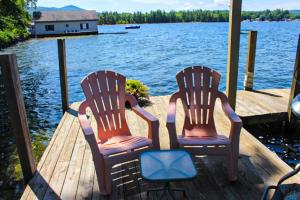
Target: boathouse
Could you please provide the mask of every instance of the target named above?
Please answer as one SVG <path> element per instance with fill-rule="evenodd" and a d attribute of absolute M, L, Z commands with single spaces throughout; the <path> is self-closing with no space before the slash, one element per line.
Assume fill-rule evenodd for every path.
<path fill-rule="evenodd" d="M 98 17 L 96 11 L 92 10 L 86 10 L 82 11 L 62 11 L 40 12 L 38 11 L 33 13 L 33 26 L 31 30 L 32 37 L 47 37 L 51 36 L 72 35 L 81 35 L 98 34 L 98 28 L 97 30 L 98 21 Z"/>

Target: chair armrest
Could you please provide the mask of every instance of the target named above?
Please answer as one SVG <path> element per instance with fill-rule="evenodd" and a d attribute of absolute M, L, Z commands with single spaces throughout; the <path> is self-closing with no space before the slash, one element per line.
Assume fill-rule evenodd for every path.
<path fill-rule="evenodd" d="M 79 107 L 78 114 L 78 119 L 82 129 L 85 136 L 94 135 L 94 133 L 90 125 L 90 123 L 88 119 L 87 118 L 86 114 L 86 110 L 88 106 L 88 105 L 87 101 L 83 101 Z"/>
<path fill-rule="evenodd" d="M 171 149 L 178 148 L 178 144 L 176 128 L 175 121 L 176 123 L 176 106 L 177 100 L 180 96 L 180 94 L 181 93 L 177 92 L 170 96 L 170 98 L 169 103 L 167 111 L 167 117 L 166 124 L 169 134 L 170 143 L 170 147 Z"/>
<path fill-rule="evenodd" d="M 277 185 L 277 186 L 284 182 L 286 180 L 290 178 L 300 172 L 300 162 L 295 168 L 295 169 L 284 176 L 280 179 Z"/>
<path fill-rule="evenodd" d="M 97 141 L 95 137 L 93 129 L 91 128 L 89 120 L 87 119 L 86 112 L 87 107 L 89 107 L 87 101 L 84 101 L 84 103 L 83 101 L 79 107 L 78 114 L 78 119 L 85 137 L 91 149 L 93 154 L 96 153 L 96 156 L 98 152 L 100 154 Z"/>
<path fill-rule="evenodd" d="M 219 91 L 218 93 L 218 97 L 220 98 L 222 106 L 222 108 L 224 112 L 229 119 L 231 123 L 231 127 L 230 131 L 229 138 L 231 141 L 234 140 L 239 140 L 240 133 L 242 126 L 242 121 L 240 118 L 234 111 L 231 107 L 228 101 L 227 96 L 223 93 Z"/>
<path fill-rule="evenodd" d="M 150 140 L 151 138 L 155 149 L 160 149 L 159 138 L 159 120 L 151 114 L 143 109 L 139 106 L 137 101 L 134 96 L 133 96 L 130 94 L 126 94 L 125 96 L 125 100 L 128 101 L 131 107 L 132 111 L 134 111 L 134 112 L 148 123 L 148 137 Z"/>

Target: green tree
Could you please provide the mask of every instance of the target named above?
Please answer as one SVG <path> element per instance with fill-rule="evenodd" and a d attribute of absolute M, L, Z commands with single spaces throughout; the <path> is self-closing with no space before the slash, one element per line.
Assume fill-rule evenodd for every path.
<path fill-rule="evenodd" d="M 0 3 L 0 49 L 6 47 L 12 43 L 20 39 L 28 37 L 29 33 L 28 34 L 27 28 L 30 24 L 30 17 L 27 12 L 26 10 L 28 6 L 35 6 L 36 2 L 36 0 L 1 0 Z"/>
<path fill-rule="evenodd" d="M 105 24 L 128 23 L 136 23 L 140 24 L 145 23 L 164 23 L 187 22 L 227 22 L 229 19 L 229 11 L 225 10 L 218 10 L 214 11 L 204 10 L 198 9 L 200 10 L 175 11 L 166 12 L 163 10 L 157 10 L 144 13 L 140 12 L 128 13 L 106 12 L 100 13 L 99 18 L 100 24 Z M 287 10 L 276 9 L 272 11 L 271 10 L 257 11 L 242 11 L 242 20 L 256 20 L 257 18 L 261 20 L 279 21 L 290 18 L 291 19 L 300 18 L 300 15 L 293 15 Z"/>

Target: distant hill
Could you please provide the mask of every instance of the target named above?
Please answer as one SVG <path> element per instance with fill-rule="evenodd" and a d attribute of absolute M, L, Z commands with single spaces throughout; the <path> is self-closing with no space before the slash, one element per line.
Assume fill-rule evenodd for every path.
<path fill-rule="evenodd" d="M 31 15 L 34 11 L 48 12 L 46 11 L 74 11 L 85 10 L 83 9 L 73 5 L 67 5 L 69 6 L 60 7 L 62 8 L 52 7 L 43 7 L 29 8 L 28 11 Z"/>

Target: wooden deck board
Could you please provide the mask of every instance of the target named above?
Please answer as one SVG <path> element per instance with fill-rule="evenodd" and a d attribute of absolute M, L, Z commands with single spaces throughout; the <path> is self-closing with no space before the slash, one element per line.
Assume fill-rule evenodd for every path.
<path fill-rule="evenodd" d="M 271 121 L 275 121 L 279 119 L 284 119 L 287 117 L 288 101 L 290 90 L 288 89 L 264 89 L 266 90 L 252 91 L 254 92 L 248 91 L 238 91 L 237 96 L 237 103 L 236 110 L 237 114 L 243 118 L 245 124 L 251 124 L 264 121 L 266 122 Z"/>
<path fill-rule="evenodd" d="M 99 195 L 98 182 L 95 175 L 95 171 L 89 146 L 86 143 L 78 122 L 76 115 L 79 103 L 75 103 L 71 106 L 71 110 L 64 115 L 38 166 L 37 172 L 26 188 L 21 199 L 106 199 Z M 240 152 L 238 181 L 234 183 L 229 183 L 227 177 L 227 168 L 225 158 L 214 156 L 207 157 L 203 156 L 196 159 L 199 174 L 196 180 L 179 183 L 175 183 L 176 186 L 185 188 L 188 194 L 191 199 L 259 199 L 265 186 L 276 183 L 278 179 L 292 169 L 248 132 L 244 128 L 241 133 L 240 146 Z M 289 90 L 265 90 L 257 92 L 238 91 L 237 113 L 244 117 L 260 115 L 267 115 L 271 113 L 277 113 L 286 112 L 288 95 Z M 124 183 L 130 180 L 126 176 L 127 171 L 120 167 L 116 167 L 114 177 L 118 178 L 113 184 L 113 195 L 108 199 L 140 199 L 137 188 L 137 180 L 127 184 Z M 156 97 L 151 97 L 152 105 L 145 108 L 148 111 L 160 119 L 160 136 L 161 146 L 164 150 L 169 148 L 169 140 L 167 130 L 165 126 L 166 122 L 166 109 L 170 96 L 160 96 Z M 134 135 L 147 135 L 146 123 L 140 118 L 132 112 L 128 110 L 126 116 L 130 129 Z M 229 121 L 225 118 L 219 102 L 216 105 L 215 116 L 216 126 L 219 133 L 228 134 L 229 128 Z M 183 110 L 181 106 L 181 102 L 178 102 L 177 113 L 177 132 L 180 134 L 183 122 Z M 143 181 L 138 181 L 142 185 L 140 187 L 142 191 L 153 185 Z M 150 195 L 150 199 L 157 199 L 160 194 L 154 193 Z M 300 181 L 300 177 L 296 177 L 290 181 Z M 92 117 L 92 127 L 95 127 L 95 121 Z M 134 173 L 134 164 L 130 171 Z M 145 200 L 145 192 L 141 195 Z M 180 193 L 177 198 L 181 199 Z"/>

